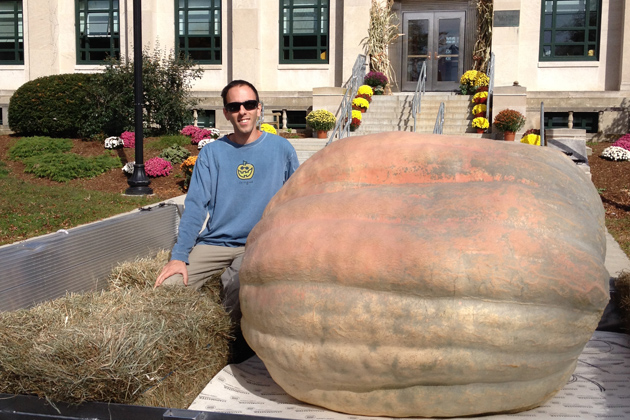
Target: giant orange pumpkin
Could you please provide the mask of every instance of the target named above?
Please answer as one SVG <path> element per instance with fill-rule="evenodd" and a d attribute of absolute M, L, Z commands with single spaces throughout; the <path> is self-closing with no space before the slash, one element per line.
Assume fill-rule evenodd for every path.
<path fill-rule="evenodd" d="M 245 338 L 265 364 L 274 380 L 295 398 L 331 409 L 361 415 L 410 416 L 459 416 L 493 412 L 520 411 L 540 405 L 563 387 L 575 368 L 577 359 L 596 327 L 608 299 L 608 274 L 604 266 L 605 248 L 604 211 L 598 194 L 587 176 L 563 154 L 547 148 L 479 139 L 394 132 L 339 140 L 305 162 L 269 204 L 262 219 L 249 236 L 241 272 L 242 327 Z"/>

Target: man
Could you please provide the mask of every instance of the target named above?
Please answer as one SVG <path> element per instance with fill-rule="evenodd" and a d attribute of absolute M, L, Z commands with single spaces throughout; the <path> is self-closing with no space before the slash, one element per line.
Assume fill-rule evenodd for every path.
<path fill-rule="evenodd" d="M 256 123 L 262 111 L 257 90 L 251 83 L 241 80 L 235 80 L 228 84 L 221 93 L 224 105 L 223 114 L 234 128 L 234 132 L 202 147 L 196 162 L 185 202 L 185 210 L 180 221 L 178 237 L 171 253 L 171 259 L 163 268 L 156 280 L 155 287 L 163 285 L 183 285 L 199 289 L 211 276 L 226 268 L 221 277 L 223 304 L 235 324 L 240 320 L 239 287 L 238 275 L 248 234 L 261 217 L 264 209 L 270 200 L 297 168 L 299 164 L 295 150 L 285 138 L 257 130 Z"/>

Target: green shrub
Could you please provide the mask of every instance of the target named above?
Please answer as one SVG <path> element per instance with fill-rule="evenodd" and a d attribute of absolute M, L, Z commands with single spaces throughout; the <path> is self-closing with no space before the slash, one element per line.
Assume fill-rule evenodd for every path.
<path fill-rule="evenodd" d="M 29 137 L 18 140 L 16 144 L 9 149 L 9 158 L 13 160 L 20 160 L 34 156 L 50 153 L 61 153 L 70 151 L 72 148 L 72 141 L 69 139 L 65 139 L 45 137 Z"/>
<path fill-rule="evenodd" d="M 39 135 L 103 139 L 107 136 L 118 135 L 125 131 L 134 131 L 135 104 L 134 91 L 134 62 L 109 59 L 103 73 L 93 74 L 65 74 L 42 77 L 24 84 L 12 95 L 9 106 L 9 126 L 15 132 L 23 136 Z M 176 133 L 191 120 L 191 109 L 197 101 L 189 95 L 193 80 L 201 77 L 203 71 L 190 60 L 176 57 L 172 54 L 164 54 L 157 48 L 154 52 L 143 51 L 143 83 L 144 127 L 148 134 Z"/>
<path fill-rule="evenodd" d="M 161 150 L 173 146 L 181 146 L 190 145 L 191 141 L 190 137 L 183 135 L 166 135 L 161 137 L 157 140 L 151 142 L 146 145 L 146 149 Z"/>
<path fill-rule="evenodd" d="M 50 153 L 32 156 L 23 160 L 25 167 L 25 172 L 35 174 L 36 176 L 48 178 L 54 181 L 61 182 L 65 182 L 77 178 L 91 178 L 101 174 L 111 169 L 122 165 L 119 157 L 113 156 L 109 153 L 93 157 L 85 157 L 72 153 Z"/>
<path fill-rule="evenodd" d="M 93 74 L 62 74 L 42 77 L 27 82 L 18 88 L 11 97 L 9 105 L 9 127 L 16 133 L 23 136 L 39 135 L 65 137 L 79 137 L 82 133 L 82 127 L 92 119 L 98 119 L 92 110 L 96 100 L 94 86 L 98 86 L 101 75 Z"/>
<path fill-rule="evenodd" d="M 143 49 L 142 56 L 143 61 L 144 123 L 146 134 L 153 135 L 177 133 L 191 118 L 191 109 L 198 101 L 190 95 L 192 81 L 202 76 L 203 70 L 188 59 L 176 57 L 171 53 L 167 55 L 157 48 L 152 52 Z M 108 123 L 103 132 L 113 135 L 117 135 L 126 130 L 132 131 L 135 125 L 134 74 L 134 64 L 132 60 L 120 60 L 110 59 L 107 63 L 99 88 L 99 114 L 106 114 Z"/>
<path fill-rule="evenodd" d="M 173 164 L 177 164 L 182 162 L 192 154 L 188 150 L 181 146 L 172 146 L 165 149 L 160 153 L 159 157 L 165 159 Z"/>

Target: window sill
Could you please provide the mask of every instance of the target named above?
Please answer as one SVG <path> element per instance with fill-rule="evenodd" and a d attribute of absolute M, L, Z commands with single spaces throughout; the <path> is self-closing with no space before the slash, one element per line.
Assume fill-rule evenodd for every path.
<path fill-rule="evenodd" d="M 221 70 L 223 69 L 223 65 L 221 64 L 196 64 L 203 70 Z"/>
<path fill-rule="evenodd" d="M 600 61 L 538 61 L 538 68 L 573 68 L 596 67 L 600 67 Z"/>
<path fill-rule="evenodd" d="M 330 70 L 330 63 L 323 63 L 319 64 L 315 63 L 305 64 L 298 63 L 294 64 L 278 64 L 277 70 Z"/>
<path fill-rule="evenodd" d="M 25 68 L 24 64 L 2 64 L 0 61 L 0 70 L 24 70 Z"/>
<path fill-rule="evenodd" d="M 100 72 L 104 70 L 105 69 L 105 65 L 93 64 L 83 64 L 77 63 L 75 66 L 75 71 L 82 72 Z"/>

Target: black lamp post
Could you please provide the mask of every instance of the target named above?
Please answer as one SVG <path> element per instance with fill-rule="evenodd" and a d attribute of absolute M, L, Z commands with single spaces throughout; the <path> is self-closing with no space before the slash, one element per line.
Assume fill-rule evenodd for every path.
<path fill-rule="evenodd" d="M 148 195 L 153 194 L 153 190 L 149 187 L 150 181 L 145 172 L 143 156 L 143 94 L 142 71 L 142 29 L 141 6 L 141 0 L 133 0 L 133 21 L 134 43 L 134 76 L 135 82 L 134 90 L 135 112 L 135 161 L 133 174 L 128 181 L 129 187 L 124 193 L 128 195 Z"/>

